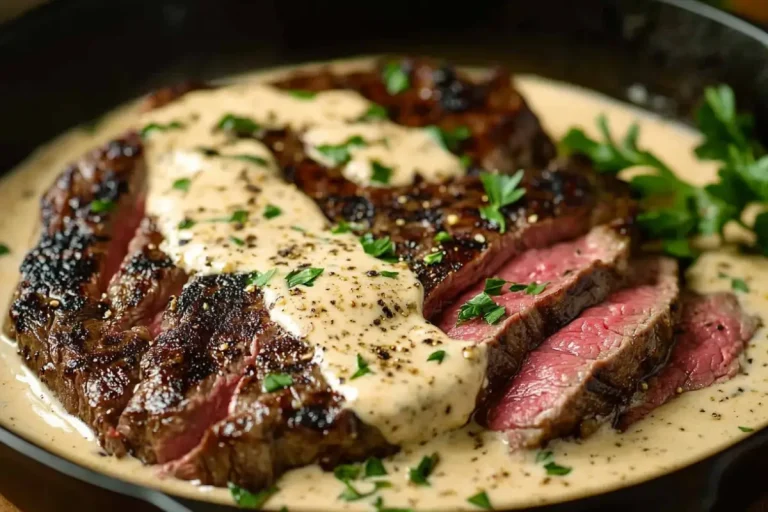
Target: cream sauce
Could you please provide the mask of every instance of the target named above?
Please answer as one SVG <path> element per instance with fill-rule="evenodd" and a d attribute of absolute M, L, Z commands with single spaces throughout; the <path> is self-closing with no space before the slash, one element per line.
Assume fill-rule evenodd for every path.
<path fill-rule="evenodd" d="M 227 272 L 276 272 L 262 289 L 271 318 L 291 334 L 308 342 L 327 382 L 345 397 L 345 405 L 365 422 L 378 428 L 392 444 L 424 440 L 467 423 L 485 375 L 487 348 L 453 340 L 422 317 L 423 291 L 415 275 L 403 264 L 389 264 L 366 253 L 356 236 L 348 233 L 333 234 L 322 212 L 309 197 L 280 178 L 279 170 L 266 147 L 257 141 L 232 139 L 214 128 L 235 107 L 228 101 L 236 94 L 225 90 L 200 91 L 182 107 L 174 103 L 140 117 L 139 126 L 177 122 L 183 127 L 151 132 L 146 147 L 150 180 L 147 213 L 154 216 L 165 240 L 161 246 L 176 264 L 191 275 Z M 311 127 L 309 134 L 330 135 L 319 143 L 331 145 L 360 133 L 371 145 L 388 137 L 391 145 L 382 156 L 398 154 L 399 161 L 419 161 L 424 156 L 450 154 L 421 129 L 417 134 L 407 132 L 400 147 L 400 131 L 391 123 L 328 123 L 326 93 L 307 99 L 297 99 L 264 86 L 254 86 L 258 94 L 240 86 L 230 87 L 249 100 L 238 104 L 237 114 L 268 122 Z M 359 108 L 365 104 L 357 93 L 340 90 L 331 95 L 343 118 L 356 119 Z M 310 285 L 289 286 L 289 277 L 307 266 L 322 271 Z M 263 115 L 263 105 L 253 113 L 246 107 L 258 99 L 271 102 L 268 116 Z M 441 363 L 427 360 L 438 347 L 447 353 Z M 369 371 L 356 377 L 359 367 L 366 365 Z M 205 154 L 199 147 L 217 151 L 217 155 Z M 409 143 L 410 139 L 422 140 L 416 148 Z M 385 277 L 381 272 L 396 272 L 393 277 Z M 354 155 L 350 166 L 360 160 Z M 384 351 L 389 358 L 378 357 Z"/>
<path fill-rule="evenodd" d="M 768 417 L 761 412 L 768 393 L 768 350 L 763 344 L 767 332 L 761 328 L 749 346 L 744 371 L 733 380 L 680 396 L 622 435 L 604 427 L 586 441 L 559 440 L 550 445 L 557 463 L 574 468 L 566 477 L 548 477 L 532 451 L 510 455 L 497 435 L 470 426 L 441 435 L 426 443 L 408 446 L 385 462 L 392 488 L 379 491 L 386 507 L 413 507 L 419 510 L 474 509 L 465 499 L 484 489 L 495 507 L 509 509 L 562 501 L 638 483 L 692 463 L 718 451 L 747 436 L 739 427 L 758 429 L 768 425 Z M 32 388 L 13 346 L 0 342 L 0 424 L 52 452 L 112 476 L 179 495 L 216 502 L 232 503 L 227 490 L 193 486 L 186 482 L 158 478 L 156 471 L 128 458 L 121 460 L 99 456 L 99 446 L 70 425 L 78 422 L 60 411 L 43 390 Z M 641 144 L 650 147 L 687 180 L 702 183 L 715 177 L 715 167 L 698 162 L 690 153 L 698 138 L 690 130 L 579 88 L 530 77 L 520 77 L 517 84 L 555 138 L 573 125 L 582 125 L 588 132 L 596 135 L 593 120 L 598 113 L 605 112 L 618 133 L 637 118 L 641 126 Z M 0 259 L 0 308 L 4 309 L 17 278 L 18 266 L 38 218 L 38 197 L 63 166 L 86 150 L 136 124 L 135 106 L 129 106 L 104 119 L 95 135 L 76 129 L 44 147 L 0 182 L 0 196 L 4 201 L 6 215 L 0 219 L 0 240 L 13 248 L 11 254 Z M 764 258 L 743 256 L 724 249 L 705 254 L 689 272 L 689 284 L 700 292 L 729 289 L 729 281 L 716 276 L 726 264 L 730 275 L 746 279 L 751 292 L 738 294 L 746 310 L 768 319 L 768 263 Z M 273 510 L 285 505 L 291 510 L 370 510 L 373 497 L 352 503 L 337 500 L 343 484 L 314 466 L 288 472 L 279 483 L 280 491 L 267 504 Z M 408 484 L 408 468 L 416 466 L 422 456 L 436 452 L 442 457 L 428 488 Z M 191 158 L 205 167 L 217 165 L 182 147 L 174 158 Z M 204 179 L 200 173 L 180 163 L 176 171 Z M 357 61 L 338 65 L 344 67 L 360 67 L 369 61 Z M 232 113 L 244 113 L 233 102 Z M 56 415 L 62 423 L 46 421 Z M 255 146 L 236 150 L 259 151 Z M 355 118 L 359 111 L 340 122 Z"/>

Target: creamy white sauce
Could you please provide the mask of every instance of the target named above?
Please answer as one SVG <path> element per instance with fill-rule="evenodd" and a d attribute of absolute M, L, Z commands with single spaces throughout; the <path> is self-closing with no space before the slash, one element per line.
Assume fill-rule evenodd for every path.
<path fill-rule="evenodd" d="M 366 253 L 355 235 L 331 233 L 325 217 L 312 200 L 283 179 L 267 148 L 257 141 L 233 139 L 215 129 L 220 119 L 234 110 L 229 98 L 247 96 L 249 100 L 238 103 L 237 114 L 262 122 L 265 107 L 257 101 L 269 101 L 269 123 L 311 127 L 307 139 L 310 143 L 335 144 L 359 133 L 370 145 L 355 155 L 349 165 L 380 155 L 367 150 L 389 139 L 380 161 L 404 170 L 407 163 L 432 158 L 436 161 L 456 160 L 424 131 L 396 127 L 391 123 L 352 123 L 328 122 L 326 94 L 300 100 L 256 84 L 254 94 L 247 88 L 232 85 L 234 92 L 200 91 L 183 108 L 174 103 L 141 117 L 138 126 L 175 121 L 184 124 L 181 128 L 153 132 L 146 145 L 150 182 L 146 213 L 155 217 L 165 240 L 161 247 L 179 267 L 192 275 L 227 272 L 277 272 L 262 289 L 271 318 L 288 332 L 314 346 L 314 358 L 330 386 L 346 398 L 345 404 L 363 421 L 378 428 L 391 443 L 424 440 L 467 423 L 484 378 L 487 359 L 487 348 L 453 340 L 422 317 L 423 290 L 414 273 L 404 264 L 389 264 Z M 330 96 L 343 118 L 354 119 L 365 102 L 353 91 L 339 91 Z M 305 267 L 319 268 L 323 272 L 309 285 L 288 286 L 288 275 Z M 446 352 L 443 362 L 428 361 L 429 355 L 439 349 Z M 360 356 L 370 371 L 354 379 Z M 263 160 L 255 162 L 231 156 L 256 156 Z M 198 147 L 216 150 L 218 155 L 205 155 Z M 393 277 L 384 277 L 381 271 L 398 273 Z M 182 187 L 173 187 L 180 180 L 187 180 Z M 396 155 L 397 163 L 385 158 Z M 180 230 L 182 222 L 192 225 Z M 383 350 L 389 357 L 378 357 Z"/>
<path fill-rule="evenodd" d="M 680 396 L 622 435 L 604 427 L 586 441 L 559 440 L 551 444 L 557 463 L 574 468 L 567 477 L 548 477 L 532 451 L 510 455 L 497 435 L 470 426 L 443 434 L 424 444 L 406 445 L 402 452 L 384 461 L 393 487 L 379 492 L 387 507 L 412 507 L 419 510 L 474 509 L 465 499 L 483 489 L 497 509 L 512 509 L 567 500 L 641 482 L 692 463 L 719 451 L 748 435 L 737 427 L 764 428 L 768 423 L 763 404 L 768 398 L 768 349 L 765 345 L 766 330 L 760 329 L 749 346 L 743 372 L 731 381 Z M 42 390 L 29 386 L 21 362 L 12 345 L 0 343 L 0 424 L 52 452 L 106 474 L 182 496 L 222 503 L 232 503 L 227 490 L 201 488 L 182 481 L 158 478 L 154 468 L 143 467 L 133 458 L 100 457 L 98 445 L 68 426 L 73 421 Z M 641 144 L 651 148 L 687 180 L 700 183 L 714 179 L 715 167 L 699 163 L 691 154 L 698 136 L 687 129 L 578 88 L 530 77 L 520 77 L 517 84 L 554 137 L 560 137 L 571 125 L 580 125 L 596 136 L 593 120 L 598 113 L 605 112 L 618 133 L 624 131 L 635 118 L 641 122 Z M 38 197 L 64 165 L 91 147 L 136 125 L 136 107 L 128 106 L 103 121 L 96 135 L 75 130 L 40 150 L 14 172 L 0 180 L 0 191 L 6 215 L 0 218 L 0 241 L 12 247 L 11 254 L 0 259 L 0 308 L 5 309 L 18 276 L 18 266 L 38 219 Z M 689 272 L 689 285 L 702 292 L 728 289 L 729 282 L 716 276 L 721 264 L 729 264 L 731 275 L 745 278 L 751 291 L 738 297 L 747 310 L 768 319 L 768 265 L 765 258 L 741 256 L 728 250 L 718 250 L 703 256 Z M 285 505 L 291 510 L 371 510 L 373 497 L 352 503 L 337 500 L 343 484 L 313 465 L 287 473 L 279 483 L 281 491 L 270 500 L 267 508 L 276 510 Z M 408 484 L 408 469 L 417 465 L 422 456 L 438 452 L 442 458 L 427 488 Z M 182 146 L 174 158 L 190 158 L 205 168 L 179 163 L 176 172 L 203 180 L 202 173 L 216 165 Z M 231 99 L 231 112 L 246 115 L 237 99 Z M 229 148 L 254 154 L 260 149 L 255 145 Z M 166 207 L 160 201 L 152 208 L 169 208 L 175 199 L 168 190 Z M 368 106 L 363 106 L 340 122 L 353 119 Z M 170 108 L 157 113 L 173 120 Z M 366 60 L 343 66 L 370 65 Z M 39 393 L 50 405 L 34 400 Z M 59 416 L 61 423 L 44 420 Z M 331 236 L 317 225 L 323 236 Z M 297 324 L 311 321 L 302 317 Z"/>

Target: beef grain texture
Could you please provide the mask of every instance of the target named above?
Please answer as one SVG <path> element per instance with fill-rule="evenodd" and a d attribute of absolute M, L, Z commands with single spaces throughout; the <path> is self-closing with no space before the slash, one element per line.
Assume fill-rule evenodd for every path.
<path fill-rule="evenodd" d="M 704 388 L 715 383 L 726 381 L 736 375 L 740 368 L 739 357 L 759 325 L 759 318 L 745 314 L 734 295 L 729 293 L 719 293 L 707 295 L 689 293 L 683 298 L 681 319 L 676 329 L 676 342 L 666 365 L 655 375 L 647 381 L 647 390 L 637 392 L 629 408 L 621 417 L 618 423 L 619 428 L 625 429 L 680 393 Z"/>
<path fill-rule="evenodd" d="M 520 371 L 512 380 L 500 402 L 485 413 L 483 418 L 490 429 L 505 432 L 512 447 L 536 447 L 554 438 L 576 433 L 588 435 L 601 420 L 611 416 L 623 405 L 642 379 L 654 372 L 665 362 L 673 341 L 673 328 L 677 314 L 678 286 L 677 263 L 665 258 L 634 263 L 639 273 L 631 286 L 612 295 L 604 302 L 586 310 L 575 320 L 542 343 L 540 347 L 529 354 Z"/>

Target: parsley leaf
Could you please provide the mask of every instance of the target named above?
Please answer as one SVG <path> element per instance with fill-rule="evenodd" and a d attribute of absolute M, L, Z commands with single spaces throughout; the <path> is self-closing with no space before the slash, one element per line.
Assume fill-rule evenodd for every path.
<path fill-rule="evenodd" d="M 550 282 L 540 283 L 532 282 L 526 286 L 525 291 L 526 294 L 535 296 L 541 293 L 545 290 L 549 283 Z"/>
<path fill-rule="evenodd" d="M 741 426 L 737 427 L 743 432 L 747 433 L 752 432 L 754 432 L 754 429 L 750 427 Z"/>
<path fill-rule="evenodd" d="M 552 461 L 544 465 L 547 475 L 558 476 L 564 476 L 568 474 L 572 471 L 571 467 L 562 466 Z"/>
<path fill-rule="evenodd" d="M 267 219 L 271 219 L 276 217 L 282 214 L 282 210 L 278 207 L 268 203 L 265 207 L 263 214 L 263 217 Z"/>
<path fill-rule="evenodd" d="M 230 236 L 229 239 L 231 242 L 238 246 L 242 246 L 241 247 L 245 245 L 245 241 L 240 238 L 234 236 Z"/>
<path fill-rule="evenodd" d="M 351 137 L 341 144 L 337 145 L 322 145 L 315 147 L 318 152 L 331 161 L 332 165 L 342 165 L 347 163 L 351 159 L 350 149 L 365 147 L 367 144 L 361 136 L 356 135 Z"/>
<path fill-rule="evenodd" d="M 374 507 L 377 512 L 414 512 L 414 510 L 410 508 L 392 507 L 388 507 L 384 506 L 383 498 L 379 495 L 374 502 Z"/>
<path fill-rule="evenodd" d="M 91 202 L 90 209 L 93 213 L 104 213 L 112 211 L 115 208 L 116 204 L 114 201 L 101 199 L 96 199 Z"/>
<path fill-rule="evenodd" d="M 315 280 L 323 273 L 324 269 L 322 268 L 317 268 L 309 267 L 307 268 L 294 270 L 287 274 L 285 278 L 289 288 L 293 288 L 297 286 L 302 285 L 309 287 L 312 287 Z"/>
<path fill-rule="evenodd" d="M 264 489 L 256 493 L 252 493 L 230 482 L 228 486 L 231 495 L 236 504 L 241 508 L 257 510 L 261 508 L 269 499 L 273 495 L 278 492 L 278 488 L 274 486 Z"/>
<path fill-rule="evenodd" d="M 434 241 L 442 243 L 443 242 L 451 241 L 452 240 L 452 236 L 448 233 L 444 231 L 439 231 L 434 237 Z"/>
<path fill-rule="evenodd" d="M 744 153 L 760 149 L 752 140 L 753 121 L 751 116 L 737 114 L 735 96 L 731 88 L 725 85 L 721 85 L 705 89 L 704 101 L 696 113 L 698 127 L 704 136 L 703 142 L 694 151 L 700 159 L 727 161 L 731 146 Z"/>
<path fill-rule="evenodd" d="M 389 116 L 386 108 L 378 104 L 372 104 L 366 112 L 361 118 L 360 121 L 381 120 L 388 119 Z"/>
<path fill-rule="evenodd" d="M 353 380 L 373 372 L 370 370 L 369 365 L 361 355 L 357 354 L 356 358 L 357 368 L 356 372 L 350 377 L 350 380 Z"/>
<path fill-rule="evenodd" d="M 220 155 L 226 158 L 230 158 L 244 161 L 256 164 L 262 166 L 267 166 L 269 162 L 265 158 L 253 155 L 243 154 L 239 154 L 235 155 Z"/>
<path fill-rule="evenodd" d="M 482 317 L 490 324 L 495 324 L 505 315 L 505 307 L 497 305 L 487 293 L 484 292 L 477 295 L 462 305 L 460 308 L 457 320 L 457 324 L 476 318 Z"/>
<path fill-rule="evenodd" d="M 246 286 L 262 287 L 269 283 L 269 282 L 278 270 L 273 268 L 265 272 L 261 272 L 255 271 L 250 274 Z"/>
<path fill-rule="evenodd" d="M 312 91 L 297 89 L 289 90 L 288 89 L 288 93 L 295 98 L 303 100 L 309 100 L 314 99 L 317 94 L 316 92 Z"/>
<path fill-rule="evenodd" d="M 392 486 L 390 482 L 384 481 L 379 481 L 373 482 L 373 488 L 367 492 L 362 492 L 353 486 L 349 481 L 345 481 L 345 490 L 339 495 L 339 499 L 346 501 L 356 501 L 371 496 L 383 488 L 388 488 Z"/>
<path fill-rule="evenodd" d="M 446 354 L 446 350 L 438 350 L 433 352 L 428 356 L 427 361 L 437 361 L 439 365 L 440 364 L 441 364 L 444 359 Z"/>
<path fill-rule="evenodd" d="M 398 272 L 394 271 L 380 271 L 380 275 L 387 278 L 396 278 L 399 274 Z"/>
<path fill-rule="evenodd" d="M 385 66 L 382 72 L 382 78 L 387 91 L 391 95 L 395 95 L 407 90 L 410 86 L 410 80 L 408 75 L 398 63 L 392 62 Z"/>
<path fill-rule="evenodd" d="M 343 482 L 355 480 L 359 477 L 361 469 L 358 465 L 350 464 L 340 464 L 335 467 L 333 471 L 335 478 Z"/>
<path fill-rule="evenodd" d="M 395 256 L 395 243 L 391 241 L 389 236 L 377 239 L 370 233 L 367 233 L 359 239 L 360 241 L 365 253 L 385 261 L 393 259 Z"/>
<path fill-rule="evenodd" d="M 248 219 L 249 215 L 246 210 L 235 210 L 232 214 L 228 220 L 230 222 L 240 224 L 244 224 Z"/>
<path fill-rule="evenodd" d="M 416 468 L 411 468 L 409 471 L 409 478 L 412 483 L 423 486 L 429 486 L 428 478 L 431 474 L 439 461 L 439 456 L 436 452 L 431 455 L 423 457 Z"/>
<path fill-rule="evenodd" d="M 6 244 L 0 243 L 0 256 L 3 256 L 8 254 L 11 252 L 9 247 Z"/>
<path fill-rule="evenodd" d="M 432 252 L 424 256 L 423 261 L 428 265 L 433 265 L 439 263 L 443 261 L 445 255 L 445 251 L 438 251 L 436 252 Z"/>
<path fill-rule="evenodd" d="M 331 228 L 331 234 L 339 234 L 352 232 L 354 230 L 358 230 L 363 229 L 364 226 L 362 224 L 354 222 L 349 223 L 341 219 L 336 225 Z"/>
<path fill-rule="evenodd" d="M 493 507 L 487 494 L 484 490 L 474 495 L 467 499 L 468 502 L 482 509 L 489 510 L 493 510 Z"/>
<path fill-rule="evenodd" d="M 195 221 L 191 220 L 192 219 L 185 218 L 185 219 L 178 223 L 178 229 L 182 230 L 191 228 L 196 224 Z"/>
<path fill-rule="evenodd" d="M 142 138 L 146 138 L 155 132 L 162 132 L 175 129 L 181 129 L 185 127 L 182 123 L 175 121 L 171 122 L 166 124 L 156 123 L 150 123 L 146 125 L 140 130 L 140 134 Z"/>
<path fill-rule="evenodd" d="M 172 185 L 174 189 L 184 191 L 182 192 L 187 192 L 191 184 L 191 180 L 188 178 L 182 178 L 174 181 L 173 185 Z"/>
<path fill-rule="evenodd" d="M 291 375 L 282 373 L 277 373 L 273 374 L 271 373 L 266 376 L 263 382 L 263 390 L 266 392 L 274 392 L 289 387 L 294 383 Z"/>
<path fill-rule="evenodd" d="M 364 464 L 364 477 L 367 478 L 380 476 L 384 476 L 388 474 L 380 458 L 373 457 L 369 457 Z"/>
<path fill-rule="evenodd" d="M 451 130 L 445 130 L 435 125 L 431 125 L 424 128 L 438 143 L 446 149 L 452 152 L 458 152 L 461 142 L 462 142 L 471 138 L 471 132 L 467 126 L 459 126 Z"/>
<path fill-rule="evenodd" d="M 544 462 L 550 460 L 553 456 L 553 452 L 548 450 L 542 450 L 538 451 L 535 458 L 535 462 L 538 463 Z"/>
<path fill-rule="evenodd" d="M 378 161 L 375 160 L 371 162 L 372 171 L 371 180 L 373 183 L 388 184 L 390 180 L 392 173 L 392 168 L 385 166 Z"/>
<path fill-rule="evenodd" d="M 523 171 L 521 170 L 511 176 L 507 175 L 493 174 L 484 172 L 480 174 L 480 179 L 482 183 L 489 201 L 489 206 L 480 209 L 481 217 L 492 222 L 499 226 L 500 233 L 504 233 L 506 229 L 506 224 L 504 216 L 500 213 L 500 208 L 510 205 L 516 202 L 525 195 L 525 189 L 518 188 L 523 176 Z"/>
<path fill-rule="evenodd" d="M 233 133 L 238 136 L 250 136 L 261 130 L 261 126 L 252 119 L 247 117 L 239 116 L 229 113 L 224 115 L 216 125 L 217 129 Z"/>
<path fill-rule="evenodd" d="M 485 282 L 484 292 L 490 295 L 500 295 L 502 292 L 502 288 L 506 283 L 505 279 L 495 278 L 488 278 Z"/>

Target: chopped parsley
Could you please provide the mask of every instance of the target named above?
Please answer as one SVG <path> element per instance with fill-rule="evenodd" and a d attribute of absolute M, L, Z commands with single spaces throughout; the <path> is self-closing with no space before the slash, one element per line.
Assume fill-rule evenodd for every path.
<path fill-rule="evenodd" d="M 306 233 L 306 231 L 305 229 L 301 227 L 296 225 L 291 225 L 290 228 L 295 231 L 302 233 Z"/>
<path fill-rule="evenodd" d="M 256 164 L 262 166 L 267 166 L 269 162 L 265 158 L 253 155 L 243 154 L 238 154 L 234 155 L 220 155 L 226 158 L 230 158 L 248 162 Z"/>
<path fill-rule="evenodd" d="M 360 238 L 360 241 L 365 253 L 382 260 L 389 261 L 395 259 L 395 243 L 387 236 L 378 239 L 374 238 L 370 232 Z"/>
<path fill-rule="evenodd" d="M 241 508 L 257 510 L 261 508 L 269 499 L 273 495 L 278 492 L 278 488 L 274 486 L 264 489 L 256 493 L 252 493 L 230 482 L 228 486 L 231 495 L 236 504 Z"/>
<path fill-rule="evenodd" d="M 289 387 L 293 384 L 293 380 L 291 375 L 282 373 L 276 373 L 274 374 L 268 374 L 265 378 L 263 384 L 263 390 L 266 392 L 272 392 L 280 390 Z"/>
<path fill-rule="evenodd" d="M 174 181 L 173 186 L 174 189 L 186 192 L 188 191 L 191 184 L 191 180 L 188 178 L 182 178 Z"/>
<path fill-rule="evenodd" d="M 635 176 L 629 183 L 641 198 L 642 213 L 638 217 L 638 224 L 648 239 L 661 241 L 660 247 L 667 253 L 678 258 L 691 259 L 698 255 L 690 246 L 689 239 L 701 235 L 722 235 L 726 223 L 734 222 L 755 233 L 757 249 L 768 256 L 768 214 L 759 215 L 751 227 L 741 218 L 747 204 L 757 202 L 768 203 L 768 154 L 753 136 L 752 116 L 738 113 L 733 90 L 725 85 L 706 88 L 703 101 L 697 112 L 697 124 L 703 136 L 702 142 L 694 151 L 699 160 L 713 160 L 719 163 L 718 180 L 702 187 L 695 186 L 678 178 L 672 169 L 649 151 L 639 148 L 637 144 L 639 129 L 637 125 L 632 125 L 624 137 L 617 141 L 612 135 L 607 119 L 603 115 L 596 119 L 602 141 L 589 138 L 582 129 L 572 128 L 562 140 L 562 147 L 569 152 L 582 154 L 590 158 L 598 171 L 615 174 L 627 168 L 640 166 L 650 169 L 650 173 Z"/>
<path fill-rule="evenodd" d="M 492 325 L 498 322 L 505 315 L 505 308 L 495 303 L 491 297 L 486 293 L 482 292 L 463 304 L 460 308 L 457 320 L 457 325 L 469 320 L 480 317 L 484 318 L 486 322 Z"/>
<path fill-rule="evenodd" d="M 112 211 L 116 205 L 114 201 L 110 200 L 96 199 L 91 202 L 90 208 L 93 213 L 104 213 Z"/>
<path fill-rule="evenodd" d="M 245 241 L 240 238 L 234 236 L 230 236 L 229 239 L 231 242 L 238 246 L 242 246 L 241 247 L 245 245 Z"/>
<path fill-rule="evenodd" d="M 435 252 L 432 252 L 424 256 L 423 261 L 428 265 L 433 265 L 439 263 L 443 261 L 445 255 L 445 251 L 439 251 Z"/>
<path fill-rule="evenodd" d="M 297 89 L 287 91 L 292 96 L 298 99 L 305 100 L 310 100 L 315 98 L 317 94 L 316 92 L 312 91 Z"/>
<path fill-rule="evenodd" d="M 465 154 L 460 157 L 460 163 L 463 168 L 468 169 L 473 164 L 473 160 L 471 156 Z"/>
<path fill-rule="evenodd" d="M 388 488 L 392 486 L 391 482 L 385 481 L 377 481 L 373 482 L 373 488 L 367 492 L 361 492 L 350 483 L 350 481 L 345 481 L 345 490 L 339 495 L 339 499 L 346 501 L 356 501 L 373 495 L 379 490 L 383 488 Z"/>
<path fill-rule="evenodd" d="M 409 480 L 416 485 L 425 486 L 429 486 L 428 478 L 433 472 L 439 461 L 439 456 L 436 452 L 431 455 L 423 457 L 417 466 L 417 467 L 409 469 Z"/>
<path fill-rule="evenodd" d="M 741 426 L 737 427 L 743 432 L 747 433 L 755 431 L 754 430 L 754 429 L 750 427 Z"/>
<path fill-rule="evenodd" d="M 545 290 L 549 283 L 550 282 L 539 283 L 533 282 L 528 284 L 524 290 L 527 295 L 537 295 L 541 293 Z"/>
<path fill-rule="evenodd" d="M 734 278 L 724 273 L 718 273 L 718 277 L 722 279 L 730 279 L 731 289 L 734 291 L 739 291 L 745 293 L 749 293 L 750 289 L 744 279 L 740 278 Z"/>
<path fill-rule="evenodd" d="M 500 295 L 502 292 L 502 287 L 508 282 L 503 279 L 497 278 L 489 278 L 485 280 L 484 292 L 489 295 Z"/>
<path fill-rule="evenodd" d="M 271 204 L 267 204 L 263 212 L 263 217 L 267 219 L 271 219 L 276 217 L 282 214 L 282 210 L 278 207 Z"/>
<path fill-rule="evenodd" d="M 11 252 L 9 247 L 6 244 L 0 243 L 0 256 L 3 256 L 8 254 Z"/>
<path fill-rule="evenodd" d="M 452 236 L 448 233 L 444 231 L 439 231 L 434 237 L 434 241 L 442 243 L 443 242 L 451 241 L 452 240 Z"/>
<path fill-rule="evenodd" d="M 441 146 L 452 152 L 457 152 L 462 142 L 471 138 L 471 132 L 467 126 L 459 126 L 452 130 L 445 130 L 435 125 L 431 125 L 424 128 Z"/>
<path fill-rule="evenodd" d="M 480 179 L 482 183 L 489 201 L 489 205 L 480 208 L 480 214 L 482 218 L 498 225 L 500 233 L 504 233 L 506 229 L 506 223 L 505 218 L 500 209 L 516 202 L 525 195 L 525 189 L 518 188 L 523 176 L 523 171 L 521 170 L 512 176 L 497 174 L 493 174 L 484 172 L 480 174 Z"/>
<path fill-rule="evenodd" d="M 367 145 L 364 139 L 359 134 L 351 137 L 341 144 L 337 145 L 320 145 L 315 148 L 318 152 L 328 159 L 334 165 L 342 165 L 347 163 L 351 157 L 350 150 L 354 148 L 359 148 L 364 147 Z"/>
<path fill-rule="evenodd" d="M 369 108 L 361 118 L 360 121 L 381 120 L 388 119 L 389 116 L 386 108 L 378 104 L 372 104 Z"/>
<path fill-rule="evenodd" d="M 299 269 L 292 271 L 286 275 L 286 280 L 289 288 L 293 288 L 300 285 L 312 287 L 315 280 L 323 273 L 324 269 L 322 268 L 307 267 L 309 268 Z"/>
<path fill-rule="evenodd" d="M 237 210 L 226 220 L 229 222 L 243 224 L 247 222 L 249 214 L 246 210 Z"/>
<path fill-rule="evenodd" d="M 399 274 L 398 272 L 394 271 L 379 271 L 380 275 L 387 278 L 396 278 Z"/>
<path fill-rule="evenodd" d="M 340 464 L 335 467 L 333 471 L 335 478 L 343 482 L 355 480 L 359 477 L 361 469 L 358 465 L 352 464 Z"/>
<path fill-rule="evenodd" d="M 396 95 L 410 88 L 410 80 L 408 75 L 402 68 L 400 64 L 392 62 L 385 66 L 382 72 L 382 78 L 387 91 L 391 95 Z"/>
<path fill-rule="evenodd" d="M 182 230 L 191 228 L 196 224 L 195 221 L 191 220 L 192 219 L 185 218 L 185 219 L 178 223 L 178 229 Z"/>
<path fill-rule="evenodd" d="M 336 225 L 331 228 L 331 234 L 339 234 L 352 232 L 354 230 L 358 230 L 364 227 L 359 223 L 353 222 L 349 223 L 343 220 L 337 223 Z"/>
<path fill-rule="evenodd" d="M 355 372 L 350 378 L 350 380 L 353 380 L 373 372 L 370 370 L 368 362 L 358 353 L 356 357 L 357 369 Z"/>
<path fill-rule="evenodd" d="M 437 361 L 439 365 L 440 364 L 441 364 L 444 359 L 446 355 L 446 351 L 444 350 L 438 350 L 433 352 L 428 356 L 427 361 Z"/>
<path fill-rule="evenodd" d="M 493 510 L 493 507 L 487 494 L 484 490 L 474 495 L 467 499 L 468 502 L 473 505 L 482 509 L 489 510 Z"/>
<path fill-rule="evenodd" d="M 175 121 L 166 124 L 156 123 L 150 123 L 144 126 L 140 131 L 141 137 L 146 138 L 154 132 L 162 132 L 175 129 L 181 129 L 185 127 L 182 123 Z"/>
<path fill-rule="evenodd" d="M 261 287 L 266 285 L 272 278 L 276 274 L 277 270 L 273 268 L 265 272 L 261 272 L 255 271 L 250 274 L 247 282 L 247 286 Z"/>
<path fill-rule="evenodd" d="M 252 119 L 248 117 L 238 116 L 231 113 L 224 115 L 216 125 L 217 129 L 233 133 L 238 136 L 250 136 L 261 130 L 261 126 Z"/>
<path fill-rule="evenodd" d="M 371 163 L 372 173 L 371 177 L 371 181 L 375 183 L 385 184 L 389 184 L 392 173 L 392 168 L 385 166 L 378 161 L 374 160 Z"/>
<path fill-rule="evenodd" d="M 377 512 L 414 512 L 414 510 L 410 508 L 392 507 L 384 506 L 383 499 L 381 496 L 378 496 L 374 502 L 374 507 Z"/>
<path fill-rule="evenodd" d="M 541 450 L 539 451 L 538 451 L 535 458 L 535 462 L 538 463 L 545 462 L 553 458 L 553 452 L 549 450 Z"/>
<path fill-rule="evenodd" d="M 365 461 L 364 466 L 364 477 L 367 478 L 373 477 L 384 476 L 388 474 L 385 468 L 381 459 L 374 457 L 370 457 Z"/>
<path fill-rule="evenodd" d="M 551 461 L 544 465 L 547 475 L 554 476 L 563 476 L 568 475 L 572 471 L 572 467 L 562 466 L 553 461 Z"/>

